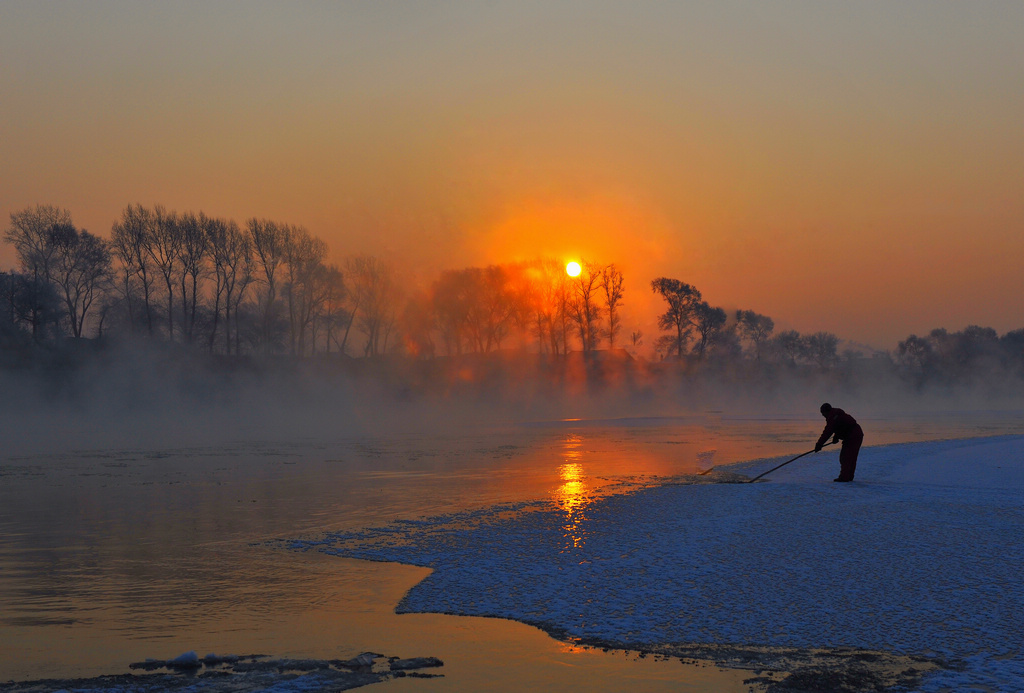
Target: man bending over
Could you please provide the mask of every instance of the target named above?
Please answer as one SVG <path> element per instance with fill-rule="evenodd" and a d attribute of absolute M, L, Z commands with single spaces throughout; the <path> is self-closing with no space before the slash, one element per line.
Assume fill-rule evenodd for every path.
<path fill-rule="evenodd" d="M 854 418 L 841 409 L 833 407 L 828 403 L 823 403 L 819 410 L 826 420 L 825 428 L 815 446 L 815 452 L 820 451 L 830 436 L 834 437 L 832 443 L 842 440 L 840 459 L 841 470 L 838 478 L 834 479 L 835 482 L 848 482 L 854 479 L 858 454 L 863 441 L 863 430 Z"/>

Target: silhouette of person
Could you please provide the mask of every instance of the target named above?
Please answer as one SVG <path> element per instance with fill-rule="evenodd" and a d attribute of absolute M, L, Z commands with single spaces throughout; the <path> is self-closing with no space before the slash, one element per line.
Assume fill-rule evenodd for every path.
<path fill-rule="evenodd" d="M 840 459 L 841 471 L 835 482 L 848 482 L 854 479 L 858 454 L 863 441 L 863 430 L 854 418 L 841 409 L 832 406 L 828 403 L 823 403 L 819 410 L 826 420 L 825 427 L 815 446 L 815 452 L 819 452 L 825 444 L 829 436 L 833 437 L 833 443 L 842 440 Z"/>

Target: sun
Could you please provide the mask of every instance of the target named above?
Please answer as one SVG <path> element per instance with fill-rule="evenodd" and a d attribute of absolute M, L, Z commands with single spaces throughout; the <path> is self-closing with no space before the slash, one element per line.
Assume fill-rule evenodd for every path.
<path fill-rule="evenodd" d="M 578 262 L 572 261 L 566 264 L 566 272 L 569 276 L 574 277 L 579 276 L 581 272 L 581 266 Z"/>

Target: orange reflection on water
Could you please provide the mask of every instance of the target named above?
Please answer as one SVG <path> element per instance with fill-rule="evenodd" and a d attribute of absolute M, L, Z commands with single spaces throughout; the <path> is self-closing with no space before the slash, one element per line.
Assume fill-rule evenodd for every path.
<path fill-rule="evenodd" d="M 586 521 L 585 510 L 593 500 L 591 489 L 586 481 L 582 460 L 582 436 L 570 433 L 563 445 L 564 463 L 558 469 L 561 484 L 554 492 L 555 501 L 565 514 L 563 529 L 566 542 L 566 549 L 583 547 L 585 541 L 585 533 L 582 525 Z"/>

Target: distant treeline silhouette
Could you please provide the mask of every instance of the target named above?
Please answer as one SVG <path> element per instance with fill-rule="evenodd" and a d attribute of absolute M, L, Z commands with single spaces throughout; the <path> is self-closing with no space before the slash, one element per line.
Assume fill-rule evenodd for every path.
<path fill-rule="evenodd" d="M 1011 375 L 1024 378 L 1024 329 L 1013 330 L 1001 336 L 991 327 L 970 326 L 960 331 L 951 333 L 944 329 L 933 329 L 925 338 L 912 335 L 899 343 L 895 352 L 895 359 L 904 377 L 918 385 L 931 383 L 954 384 L 971 384 L 977 380 L 994 376 Z"/>
<path fill-rule="evenodd" d="M 627 287 L 623 273 L 616 265 L 583 261 L 579 276 L 569 277 L 562 262 L 549 259 L 443 271 L 426 289 L 409 286 L 386 260 L 371 256 L 351 256 L 338 265 L 327 262 L 328 245 L 300 226 L 251 217 L 242 226 L 231 220 L 138 205 L 126 206 L 106 239 L 74 226 L 68 209 L 41 204 L 12 214 L 3 238 L 16 249 L 19 271 L 0 272 L 0 351 L 24 353 L 73 338 L 143 337 L 220 355 L 288 354 L 297 357 L 331 354 L 368 358 L 399 354 L 419 360 L 511 350 L 557 357 L 603 350 L 639 358 L 644 336 L 637 328 L 623 334 L 621 312 Z M 991 328 L 969 327 L 957 334 L 935 329 L 926 337 L 910 336 L 892 352 L 839 351 L 840 337 L 826 331 L 806 335 L 790 330 L 775 334 L 773 318 L 744 309 L 730 313 L 705 301 L 696 286 L 662 276 L 650 282 L 651 290 L 665 300 L 666 311 L 657 317 L 662 334 L 646 347 L 652 360 L 681 362 L 689 369 L 768 371 L 795 369 L 830 372 L 871 364 L 917 385 L 966 382 L 992 372 L 1024 374 L 1024 328 L 1000 336 Z"/>

